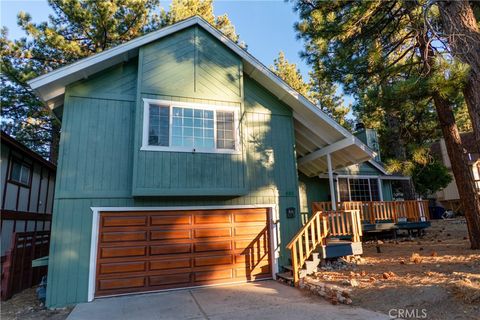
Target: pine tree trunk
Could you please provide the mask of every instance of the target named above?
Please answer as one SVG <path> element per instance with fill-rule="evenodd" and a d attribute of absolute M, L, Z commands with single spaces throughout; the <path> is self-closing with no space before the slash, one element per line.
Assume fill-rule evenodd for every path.
<path fill-rule="evenodd" d="M 454 115 L 451 109 L 448 101 L 441 97 L 438 93 L 434 93 L 433 97 L 448 154 L 455 179 L 461 202 L 467 222 L 471 247 L 473 249 L 480 249 L 480 198 L 477 194 L 475 188 L 472 170 L 468 165 L 468 162 L 455 121 Z"/>
<path fill-rule="evenodd" d="M 468 0 L 458 0 L 454 1 L 438 1 L 444 31 L 448 36 L 448 42 L 455 57 L 464 63 L 468 64 L 471 68 L 467 83 L 463 91 L 469 112 L 476 139 L 480 145 L 480 33 L 475 16 Z"/>
<path fill-rule="evenodd" d="M 432 96 L 439 120 L 452 170 L 456 183 L 460 198 L 460 202 L 463 207 L 468 229 L 470 242 L 472 249 L 480 249 L 480 198 L 476 191 L 473 175 L 471 168 L 468 164 L 468 160 L 462 144 L 461 139 L 452 109 L 449 101 L 441 96 L 437 91 L 433 91 Z M 435 52 L 432 47 L 429 36 L 421 25 L 418 29 L 417 43 L 422 59 L 423 59 L 427 76 L 434 72 L 435 60 Z M 414 8 L 413 2 L 406 1 L 407 7 Z"/>

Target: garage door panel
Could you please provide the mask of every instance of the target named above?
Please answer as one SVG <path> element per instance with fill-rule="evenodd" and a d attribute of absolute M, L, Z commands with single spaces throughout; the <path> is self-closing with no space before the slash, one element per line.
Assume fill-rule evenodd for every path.
<path fill-rule="evenodd" d="M 200 215 L 196 215 L 194 216 L 194 220 L 195 224 L 212 224 L 231 223 L 231 216 L 228 214 L 220 214 L 216 215 L 210 214 L 204 214 Z"/>
<path fill-rule="evenodd" d="M 231 265 L 233 262 L 233 256 L 230 254 L 226 255 L 210 256 L 201 257 L 198 257 L 194 258 L 194 262 L 195 266 L 201 266 L 222 265 Z"/>
<path fill-rule="evenodd" d="M 102 241 L 107 242 L 128 241 L 143 241 L 147 240 L 147 232 L 145 231 L 121 231 L 117 232 L 104 232 L 102 235 Z"/>
<path fill-rule="evenodd" d="M 195 238 L 210 238 L 227 237 L 231 237 L 232 233 L 230 228 L 200 228 L 202 229 L 197 229 L 194 231 L 195 235 Z"/>
<path fill-rule="evenodd" d="M 111 247 L 101 248 L 100 251 L 100 257 L 103 258 L 126 257 L 140 256 L 144 256 L 146 255 L 147 247 L 145 246 L 138 246 L 134 247 Z"/>
<path fill-rule="evenodd" d="M 123 262 L 105 263 L 101 263 L 100 266 L 100 273 L 103 274 L 124 273 L 133 272 L 146 271 L 146 262 L 144 261 L 134 261 L 130 262 Z"/>
<path fill-rule="evenodd" d="M 225 269 L 221 270 L 215 270 L 199 272 L 195 272 L 194 275 L 194 281 L 206 281 L 225 280 L 232 279 L 233 277 L 233 270 L 231 269 Z"/>
<path fill-rule="evenodd" d="M 97 277 L 96 296 L 110 295 L 119 293 L 140 292 L 163 289 L 185 287 L 262 279 L 271 277 L 269 246 L 268 214 L 266 209 L 230 209 L 228 210 L 209 210 L 138 212 L 102 213 L 99 231 L 99 245 L 97 261 Z"/>
<path fill-rule="evenodd" d="M 191 223 L 191 216 L 187 215 L 188 216 L 183 216 L 178 214 L 176 215 L 161 215 L 151 216 L 151 226 L 168 225 L 190 225 Z"/>
<path fill-rule="evenodd" d="M 168 230 L 156 230 L 150 231 L 150 240 L 158 240 L 177 239 L 191 239 L 192 234 L 191 230 L 177 230 L 172 229 Z"/>
<path fill-rule="evenodd" d="M 142 275 L 142 277 L 127 278 L 119 279 L 104 279 L 99 281 L 99 289 L 102 290 L 123 289 L 138 288 L 144 287 L 146 283 L 146 279 Z"/>
<path fill-rule="evenodd" d="M 194 244 L 195 252 L 220 251 L 228 251 L 232 250 L 232 245 L 231 241 L 220 241 L 212 242 L 214 241 L 210 242 L 199 242 Z"/>
<path fill-rule="evenodd" d="M 151 276 L 149 277 L 149 281 L 150 285 L 155 286 L 173 285 L 188 284 L 191 282 L 191 275 L 190 273 L 187 273 L 183 274 L 176 274 L 168 275 L 168 277 L 162 275 L 156 276 Z"/>
<path fill-rule="evenodd" d="M 147 224 L 147 217 L 145 216 L 119 216 L 115 217 L 111 216 L 105 216 L 102 220 L 102 225 L 105 227 L 109 227 L 130 226 L 146 226 Z"/>
<path fill-rule="evenodd" d="M 186 253 L 190 253 L 192 250 L 192 245 L 189 243 L 185 244 L 174 244 L 158 245 L 154 245 L 150 246 L 150 255 L 162 255 Z"/>
<path fill-rule="evenodd" d="M 186 268 L 190 268 L 192 264 L 191 262 L 191 258 L 189 256 L 188 258 L 178 259 L 161 260 L 151 261 L 149 262 L 149 266 L 150 270 L 160 270 L 171 269 Z"/>

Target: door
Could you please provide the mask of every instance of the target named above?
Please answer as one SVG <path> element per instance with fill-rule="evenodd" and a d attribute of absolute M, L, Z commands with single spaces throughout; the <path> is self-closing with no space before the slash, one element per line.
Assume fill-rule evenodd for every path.
<path fill-rule="evenodd" d="M 268 221 L 268 209 L 263 208 L 247 209 L 173 211 L 105 212 L 100 213 L 99 238 L 98 242 L 95 296 L 100 296 L 178 288 L 256 280 L 271 278 L 270 235 Z"/>

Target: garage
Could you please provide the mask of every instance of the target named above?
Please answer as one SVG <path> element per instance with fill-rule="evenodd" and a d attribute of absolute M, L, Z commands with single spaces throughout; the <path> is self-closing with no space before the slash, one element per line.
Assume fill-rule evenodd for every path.
<path fill-rule="evenodd" d="M 128 293 L 154 291 L 159 290 L 267 279 L 272 277 L 272 264 L 270 250 L 269 209 L 264 208 L 232 209 L 147 211 L 100 212 L 95 285 L 95 297 Z"/>

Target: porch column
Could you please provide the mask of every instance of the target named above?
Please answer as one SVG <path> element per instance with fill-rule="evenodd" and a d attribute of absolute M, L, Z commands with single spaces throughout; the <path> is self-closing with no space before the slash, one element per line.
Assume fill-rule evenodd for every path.
<path fill-rule="evenodd" d="M 329 181 L 329 185 L 331 196 L 331 198 L 332 210 L 336 211 L 336 200 L 335 193 L 333 176 L 333 172 L 330 153 L 327 153 L 326 155 L 327 159 L 328 173 Z"/>

